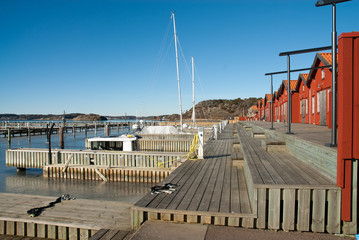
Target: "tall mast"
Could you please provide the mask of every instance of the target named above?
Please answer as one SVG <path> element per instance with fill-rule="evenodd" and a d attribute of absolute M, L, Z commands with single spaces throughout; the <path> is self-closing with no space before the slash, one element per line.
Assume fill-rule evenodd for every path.
<path fill-rule="evenodd" d="M 178 58 L 177 41 L 177 37 L 175 21 L 175 15 L 172 11 L 172 15 L 171 16 L 173 20 L 174 34 L 175 45 L 176 59 L 177 76 L 178 84 L 179 101 L 180 115 L 180 124 L 181 132 L 183 129 L 182 112 L 181 94 L 180 83 L 179 67 Z"/>
<path fill-rule="evenodd" d="M 193 122 L 193 127 L 195 127 L 195 97 L 194 82 L 194 59 L 192 55 L 192 85 L 193 101 L 193 110 L 192 114 Z"/>

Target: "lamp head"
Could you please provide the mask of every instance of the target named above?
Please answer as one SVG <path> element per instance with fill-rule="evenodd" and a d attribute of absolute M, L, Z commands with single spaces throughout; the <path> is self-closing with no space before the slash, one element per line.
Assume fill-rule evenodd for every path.
<path fill-rule="evenodd" d="M 339 3 L 348 1 L 352 1 L 350 0 L 320 0 L 316 2 L 315 6 L 318 7 L 327 5 Z"/>

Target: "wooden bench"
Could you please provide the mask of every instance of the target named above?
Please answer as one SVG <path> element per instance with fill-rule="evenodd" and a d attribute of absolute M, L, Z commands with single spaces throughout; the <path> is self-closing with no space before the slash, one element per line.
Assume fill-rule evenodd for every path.
<path fill-rule="evenodd" d="M 250 132 L 252 138 L 256 138 L 259 139 L 257 138 L 261 139 L 266 138 L 265 133 L 263 132 L 257 132 L 251 131 L 253 132 Z"/>
<path fill-rule="evenodd" d="M 257 214 L 257 219 L 256 224 L 257 228 L 264 228 L 289 231 L 292 230 L 337 233 L 341 232 L 340 208 L 341 194 L 340 189 L 327 177 L 320 173 L 285 151 L 268 152 L 262 148 L 262 142 L 258 139 L 252 138 L 243 126 L 236 124 L 237 131 L 240 142 L 240 147 L 244 157 L 244 172 L 253 211 Z"/>
<path fill-rule="evenodd" d="M 286 143 L 282 141 L 276 140 L 272 138 L 266 139 L 268 138 L 261 140 L 262 148 L 267 151 L 286 151 Z"/>

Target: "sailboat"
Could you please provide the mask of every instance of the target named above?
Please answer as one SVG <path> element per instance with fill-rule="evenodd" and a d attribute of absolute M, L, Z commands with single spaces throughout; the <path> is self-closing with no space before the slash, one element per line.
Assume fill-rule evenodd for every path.
<path fill-rule="evenodd" d="M 171 17 L 173 19 L 174 35 L 175 46 L 176 58 L 177 77 L 178 83 L 178 89 L 179 99 L 180 117 L 180 127 L 181 131 L 183 130 L 183 126 L 182 111 L 181 93 L 180 82 L 179 66 L 178 59 L 178 55 L 177 42 L 178 42 L 176 29 L 175 20 L 175 15 L 173 11 Z"/>
<path fill-rule="evenodd" d="M 195 120 L 195 97 L 194 82 L 194 59 L 192 55 L 192 92 L 193 98 L 192 105 L 193 103 L 192 111 L 192 115 L 193 127 L 194 129 L 196 125 Z"/>

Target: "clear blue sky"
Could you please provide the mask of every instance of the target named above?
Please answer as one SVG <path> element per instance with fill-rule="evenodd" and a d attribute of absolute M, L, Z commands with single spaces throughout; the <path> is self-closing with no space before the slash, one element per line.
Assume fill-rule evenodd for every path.
<path fill-rule="evenodd" d="M 270 91 L 270 78 L 263 75 L 267 72 L 286 70 L 286 58 L 278 56 L 279 52 L 331 45 L 331 6 L 315 8 L 315 0 L 232 1 L 226 0 L 211 1 L 189 0 L 158 1 L 82 0 L 1 0 L 0 5 L 0 113 L 20 113 L 61 114 L 64 110 L 67 112 L 96 113 L 104 115 L 135 115 L 137 110 L 138 116 L 179 113 L 178 94 L 173 36 L 173 27 L 170 17 L 171 11 L 175 11 L 177 31 L 184 58 L 180 50 L 180 68 L 183 110 L 190 110 L 192 102 L 191 79 L 186 64 L 191 67 L 190 58 L 194 55 L 197 72 L 196 81 L 196 101 L 211 99 L 227 99 L 255 97 L 262 97 Z M 337 34 L 344 32 L 359 31 L 359 0 L 337 4 Z M 292 57 L 292 68 L 310 67 L 315 53 Z M 275 90 L 286 76 L 274 76 Z M 299 76 L 292 73 L 292 80 Z"/>

